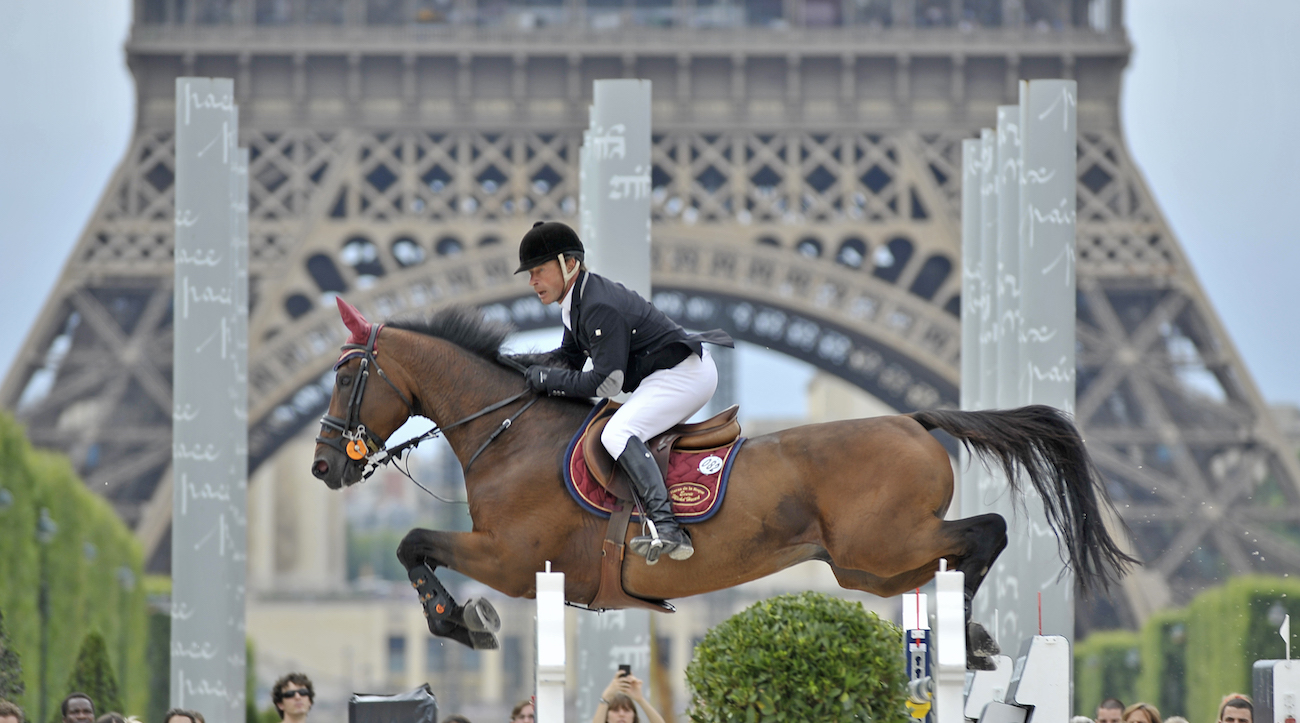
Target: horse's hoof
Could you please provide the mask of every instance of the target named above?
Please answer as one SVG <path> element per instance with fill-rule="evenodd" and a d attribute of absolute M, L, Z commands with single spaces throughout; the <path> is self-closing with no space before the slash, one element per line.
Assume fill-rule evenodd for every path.
<path fill-rule="evenodd" d="M 982 624 L 969 620 L 967 628 L 967 646 L 972 656 L 989 657 L 1000 654 L 1000 647 L 994 639 L 989 634 Z M 993 668 L 975 668 L 982 670 Z"/>
<path fill-rule="evenodd" d="M 468 635 L 469 639 L 470 647 L 475 650 L 495 650 L 499 648 L 498 638 L 494 633 L 470 631 Z"/>
<path fill-rule="evenodd" d="M 997 664 L 992 656 L 983 656 L 972 653 L 968 653 L 967 660 L 967 669 L 977 671 L 991 671 L 997 669 Z"/>
<path fill-rule="evenodd" d="M 473 633 L 498 633 L 501 627 L 500 617 L 490 602 L 482 598 L 472 598 L 467 600 L 463 608 L 462 619 L 464 626 Z"/>

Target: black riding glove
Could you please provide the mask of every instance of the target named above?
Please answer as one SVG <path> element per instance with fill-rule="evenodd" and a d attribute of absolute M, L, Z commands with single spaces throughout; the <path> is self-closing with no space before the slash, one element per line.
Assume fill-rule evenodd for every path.
<path fill-rule="evenodd" d="M 551 368 L 539 365 L 533 365 L 528 368 L 525 375 L 529 388 L 534 391 L 543 394 L 548 393 L 546 381 L 547 376 L 553 371 Z"/>

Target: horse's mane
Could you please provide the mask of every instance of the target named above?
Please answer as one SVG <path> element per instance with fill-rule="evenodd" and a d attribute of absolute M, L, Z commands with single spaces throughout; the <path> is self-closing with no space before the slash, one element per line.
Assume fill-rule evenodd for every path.
<path fill-rule="evenodd" d="M 496 363 L 499 350 L 506 337 L 516 329 L 509 322 L 488 320 L 478 308 L 457 305 L 442 309 L 427 317 L 399 317 L 386 322 L 387 326 L 445 340 Z"/>

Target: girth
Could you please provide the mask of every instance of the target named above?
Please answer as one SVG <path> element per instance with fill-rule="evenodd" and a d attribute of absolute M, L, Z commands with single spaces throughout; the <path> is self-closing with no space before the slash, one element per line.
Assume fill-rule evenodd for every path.
<path fill-rule="evenodd" d="M 664 612 L 674 612 L 672 605 L 662 600 L 644 599 L 627 594 L 622 583 L 622 569 L 626 551 L 626 539 L 634 504 L 630 486 L 625 473 L 600 442 L 600 434 L 620 405 L 609 401 L 589 425 L 583 444 L 583 452 L 593 476 L 618 500 L 608 521 L 606 536 L 602 542 L 602 555 L 598 590 L 587 607 L 595 610 L 641 608 Z M 738 438 L 741 430 L 737 417 L 739 406 L 733 405 L 714 417 L 699 423 L 677 425 L 646 443 L 662 473 L 666 476 L 669 456 L 673 448 L 691 450 L 712 448 L 727 444 Z"/>

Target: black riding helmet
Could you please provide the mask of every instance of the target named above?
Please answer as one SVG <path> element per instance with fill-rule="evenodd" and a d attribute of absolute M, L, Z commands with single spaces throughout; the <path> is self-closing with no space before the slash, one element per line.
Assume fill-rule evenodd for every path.
<path fill-rule="evenodd" d="M 524 235 L 519 248 L 520 265 L 515 273 L 522 273 L 551 260 L 555 260 L 560 253 L 582 261 L 585 253 L 583 245 L 575 231 L 564 223 L 554 221 L 546 222 L 539 221 Z"/>

